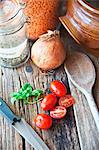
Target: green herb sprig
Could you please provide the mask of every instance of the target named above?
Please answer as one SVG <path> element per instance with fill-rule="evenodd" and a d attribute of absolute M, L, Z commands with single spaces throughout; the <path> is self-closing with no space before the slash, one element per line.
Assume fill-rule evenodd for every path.
<path fill-rule="evenodd" d="M 35 102 L 33 101 L 38 101 L 38 100 L 43 93 L 44 92 L 40 89 L 37 89 L 33 90 L 32 85 L 31 87 L 30 83 L 25 83 L 19 91 L 17 92 L 12 93 L 11 95 L 12 99 L 11 97 L 11 103 L 14 104 L 14 102 L 20 100 L 24 100 L 22 101 L 26 104 L 34 104 Z M 33 96 L 34 97 L 32 101 L 30 103 L 29 99 Z"/>

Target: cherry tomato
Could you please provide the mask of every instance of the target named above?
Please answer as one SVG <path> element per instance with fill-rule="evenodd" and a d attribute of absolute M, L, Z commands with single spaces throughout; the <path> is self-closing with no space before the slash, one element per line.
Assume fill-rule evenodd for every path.
<path fill-rule="evenodd" d="M 62 106 L 66 107 L 66 108 L 71 106 L 75 103 L 74 98 L 70 95 L 65 95 L 65 96 L 60 98 L 59 101 L 59 105 Z"/>
<path fill-rule="evenodd" d="M 50 116 L 53 118 L 59 119 L 63 118 L 66 114 L 66 108 L 62 106 L 57 106 L 50 111 Z"/>
<path fill-rule="evenodd" d="M 56 96 L 61 97 L 66 95 L 67 91 L 67 90 L 64 84 L 61 82 L 57 80 L 55 80 L 51 82 L 50 85 L 50 91 L 54 93 Z"/>
<path fill-rule="evenodd" d="M 49 129 L 52 125 L 52 118 L 46 114 L 38 114 L 34 120 L 35 123 L 37 127 L 39 127 L 41 129 Z"/>
<path fill-rule="evenodd" d="M 41 103 L 41 108 L 44 110 L 49 110 L 53 108 L 57 102 L 57 100 L 56 96 L 52 94 L 47 94 L 49 95 L 45 96 Z"/>

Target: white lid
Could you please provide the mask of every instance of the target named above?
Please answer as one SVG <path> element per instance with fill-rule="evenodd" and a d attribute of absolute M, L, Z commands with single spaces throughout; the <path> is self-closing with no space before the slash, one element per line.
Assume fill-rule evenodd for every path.
<path fill-rule="evenodd" d="M 21 8 L 20 5 L 18 5 L 14 3 L 9 0 L 4 0 L 0 2 L 0 24 L 1 24 L 8 21 L 13 18 L 13 17 L 17 15 L 17 14 Z"/>

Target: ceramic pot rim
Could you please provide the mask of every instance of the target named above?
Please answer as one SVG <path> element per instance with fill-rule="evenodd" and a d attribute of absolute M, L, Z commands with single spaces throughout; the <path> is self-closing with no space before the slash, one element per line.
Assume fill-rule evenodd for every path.
<path fill-rule="evenodd" d="M 96 9 L 89 4 L 84 0 L 77 0 L 80 4 L 81 5 L 90 11 L 96 13 L 98 16 L 99 14 L 99 9 L 96 8 Z"/>

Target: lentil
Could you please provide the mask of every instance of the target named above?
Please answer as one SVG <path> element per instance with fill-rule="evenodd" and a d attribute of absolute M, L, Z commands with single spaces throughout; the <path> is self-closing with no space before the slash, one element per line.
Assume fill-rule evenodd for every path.
<path fill-rule="evenodd" d="M 26 7 L 24 11 L 27 16 L 28 16 L 28 20 L 27 29 L 28 38 L 36 40 L 34 39 L 36 39 L 41 35 L 47 32 L 47 30 L 54 30 L 58 24 L 58 13 L 60 4 L 60 0 L 30 0 L 26 1 Z"/>

